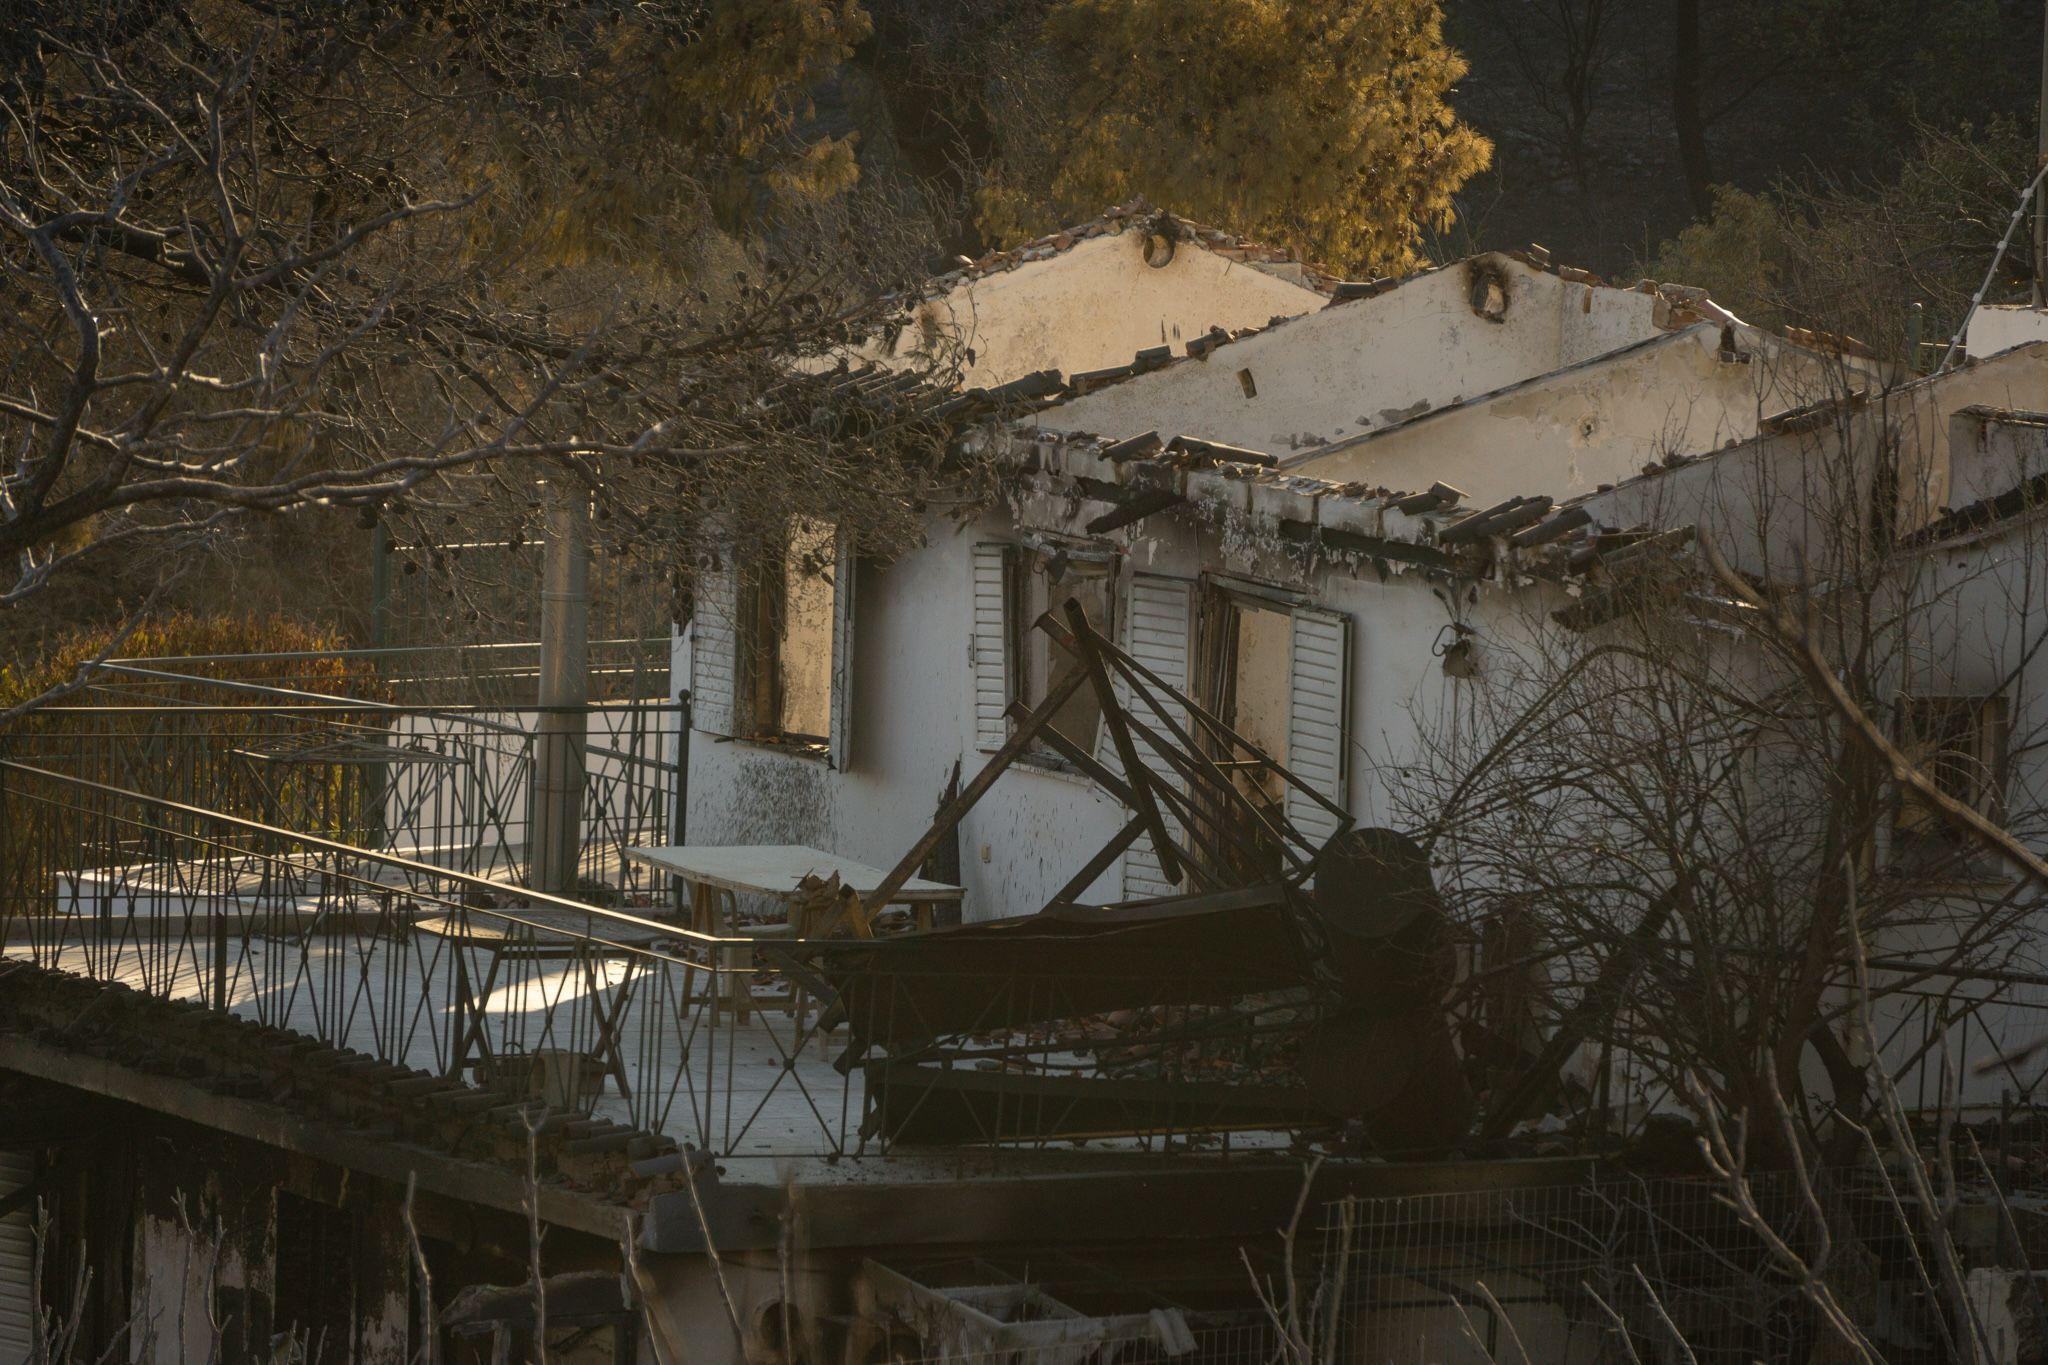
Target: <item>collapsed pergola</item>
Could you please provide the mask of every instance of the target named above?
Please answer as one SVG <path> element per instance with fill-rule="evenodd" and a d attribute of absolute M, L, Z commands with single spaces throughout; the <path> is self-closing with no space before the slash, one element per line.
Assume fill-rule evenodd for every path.
<path fill-rule="evenodd" d="M 830 1004 L 819 1027 L 847 1029 L 840 1070 L 864 1067 L 871 1097 L 868 1128 L 896 1141 L 1021 1141 L 1347 1127 L 1376 1150 L 1418 1150 L 1456 1137 L 1469 1108 L 1441 1004 L 1449 979 L 1449 931 L 1420 849 L 1393 831 L 1355 829 L 1348 813 L 1226 722 L 1100 634 L 1074 600 L 1034 622 L 1071 662 L 1037 705 L 1011 704 L 1012 733 L 978 773 L 949 800 L 867 903 L 885 906 L 1022 754 L 1043 744 L 1120 803 L 1127 816 L 1034 915 L 875 938 L 860 913 L 850 915 L 857 937 L 791 943 L 774 954 Z M 1081 897 L 1143 839 L 1176 895 L 1095 905 Z M 1107 744 L 1101 758 L 1052 722 L 1082 688 L 1093 690 Z M 1336 835 L 1318 843 L 1267 792 L 1301 791 L 1335 821 Z"/>

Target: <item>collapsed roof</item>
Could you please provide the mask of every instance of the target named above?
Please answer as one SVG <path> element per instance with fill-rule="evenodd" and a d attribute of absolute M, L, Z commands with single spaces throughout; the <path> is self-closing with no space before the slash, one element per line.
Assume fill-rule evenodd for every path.
<path fill-rule="evenodd" d="M 1587 597 L 1566 613 L 1566 624 L 1589 625 L 1611 613 L 1605 588 L 1645 566 L 1689 549 L 1701 525 L 1734 535 L 1758 483 L 1832 477 L 1816 464 L 1851 437 L 1835 435 L 1839 413 L 1864 413 L 1882 425 L 1864 443 L 1874 449 L 1889 442 L 1905 468 L 1897 529 L 1917 539 L 1966 533 L 2039 504 L 2025 495 L 2029 470 L 2011 440 L 2042 441 L 2048 422 L 2021 407 L 2021 399 L 2048 389 L 2048 343 L 2039 343 L 1902 386 L 1875 400 L 1856 396 L 1834 403 L 1809 404 L 1758 419 L 1754 438 L 1697 454 L 1665 453 L 1631 476 L 1568 498 L 1535 491 L 1477 503 L 1448 482 L 1402 487 L 1293 472 L 1265 452 L 1189 436 L 1165 438 L 1155 430 L 1119 440 L 1025 425 L 977 434 L 1006 469 L 1010 496 L 1019 504 L 1038 497 L 1074 507 L 1075 529 L 1106 536 L 1164 514 L 1191 516 L 1222 531 L 1228 544 L 1266 544 L 1341 572 L 1385 578 L 1408 572 L 1507 582 L 1546 579 Z M 1958 422 L 1971 431 L 2005 432 L 2005 446 L 1978 434 L 1960 443 L 1951 431 Z M 1729 553 L 1740 562 L 1763 552 L 1735 538 Z M 1949 488 L 1967 493 L 1964 507 L 1949 510 Z"/>

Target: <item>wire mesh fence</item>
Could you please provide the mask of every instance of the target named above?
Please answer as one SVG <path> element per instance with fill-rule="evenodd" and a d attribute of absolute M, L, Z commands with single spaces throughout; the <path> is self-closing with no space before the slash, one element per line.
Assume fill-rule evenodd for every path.
<path fill-rule="evenodd" d="M 1175 1365 L 1275 1365 L 1279 1342 L 1273 1325 L 1250 1314 L 1194 1316 L 1192 1321 L 1178 1313 L 1133 1315 L 1144 1320 L 1123 1325 L 1123 1320 L 1079 1319 L 1064 1323 L 1057 1319 L 1015 1325 L 1019 1336 L 1029 1334 L 1041 1338 L 1028 1344 L 994 1345 L 989 1338 L 1003 1336 L 1001 1329 L 969 1339 L 949 1339 L 943 1331 L 915 1332 L 907 1328 L 878 1342 L 867 1358 L 881 1365 L 1149 1365 L 1171 1361 Z"/>
<path fill-rule="evenodd" d="M 1322 1269 L 1342 1309 L 1332 1316 L 1339 1359 L 1354 1362 L 1602 1361 L 1634 1359 L 1710 1365 L 1808 1359 L 1819 1340 L 1796 1283 L 1780 1272 L 1760 1236 L 1722 1197 L 1726 1188 L 1711 1179 L 1603 1174 L 1582 1182 L 1537 1188 L 1338 1201 L 1328 1207 L 1322 1231 Z M 1857 1172 L 1822 1172 L 1815 1183 L 1834 1235 L 1843 1295 L 1867 1295 L 1873 1313 L 1883 1283 L 1889 1323 L 1901 1342 L 1932 1344 L 1931 1305 L 1889 1287 L 1912 1283 L 1910 1234 L 1880 1190 Z M 1796 1178 L 1787 1172 L 1751 1176 L 1757 1207 L 1797 1247 L 1811 1232 Z"/>

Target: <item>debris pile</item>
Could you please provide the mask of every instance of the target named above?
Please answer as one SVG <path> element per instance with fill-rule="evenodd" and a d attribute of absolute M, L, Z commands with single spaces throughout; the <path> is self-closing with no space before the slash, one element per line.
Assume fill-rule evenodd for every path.
<path fill-rule="evenodd" d="M 1013 707 L 1014 731 L 984 769 L 953 798 L 870 901 L 882 904 L 1034 741 L 1049 745 L 1122 805 L 1128 817 L 1037 914 L 883 938 L 818 940 L 789 948 L 833 993 L 820 1027 L 847 1029 L 840 1070 L 864 1067 L 870 1102 L 865 1134 L 906 1142 L 1027 1142 L 1257 1130 L 1346 1129 L 1380 1151 L 1421 1151 L 1457 1140 L 1472 1110 L 1442 1007 L 1451 974 L 1449 928 L 1420 850 L 1392 830 L 1352 830 L 1349 815 L 1254 744 L 1095 631 L 1076 601 L 1036 621 L 1070 665 L 1036 708 Z M 1110 905 L 1082 904 L 1078 898 L 1141 839 L 1180 894 Z M 1103 762 L 1050 724 L 1066 700 L 1086 686 L 1098 700 L 1111 756 Z M 1338 833 L 1318 845 L 1265 792 L 1286 786 L 1310 796 Z"/>

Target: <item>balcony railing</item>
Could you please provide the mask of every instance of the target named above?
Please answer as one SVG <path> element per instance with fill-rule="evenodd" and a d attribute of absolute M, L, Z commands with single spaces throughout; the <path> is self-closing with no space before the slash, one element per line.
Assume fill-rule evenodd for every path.
<path fill-rule="evenodd" d="M 195 1001 L 388 1062 L 675 1135 L 722 1154 L 840 1154 L 859 1122 L 859 1080 L 840 1077 L 815 1049 L 800 1057 L 814 1019 L 779 1017 L 749 992 L 743 1018 L 734 981 L 753 972 L 751 939 L 697 934 L 657 907 L 616 909 L 526 890 L 484 876 L 7 760 L 0 760 L 0 916 L 6 955 L 160 996 Z"/>
<path fill-rule="evenodd" d="M 494 646 L 480 659 L 419 650 L 197 658 L 111 663 L 81 697 L 28 714 L 0 739 L 0 755 L 117 787 L 503 881 L 522 881 L 533 843 L 535 774 L 544 769 L 582 771 L 576 895 L 604 904 L 642 902 L 659 890 L 619 855 L 631 844 L 668 841 L 678 831 L 682 770 L 678 755 L 686 708 L 647 683 L 645 653 L 621 654 L 600 697 L 563 722 L 513 698 L 507 677 L 531 666 L 517 654 L 528 646 Z M 463 682 L 487 700 L 454 700 Z"/>
<path fill-rule="evenodd" d="M 481 661 L 412 651 L 140 661 L 115 666 L 80 697 L 29 715 L 0 737 L 0 952 L 17 959 L 233 1013 L 394 1064 L 672 1136 L 727 1158 L 884 1154 L 897 1145 L 1023 1147 L 1112 1138 L 1137 1147 L 1299 1125 L 1296 1096 L 1260 1084 L 1276 1069 L 1275 1037 L 1259 1019 L 1191 1008 L 1185 965 L 1158 963 L 1159 1007 L 1013 1026 L 976 1021 L 847 1054 L 848 1038 L 887 1039 L 924 966 L 882 955 L 838 983 L 861 1016 L 819 1025 L 839 992 L 826 977 L 830 946 L 791 938 L 695 932 L 680 893 L 622 850 L 677 840 L 683 776 L 677 746 L 688 715 L 626 666 L 571 736 L 516 703 L 517 686 L 487 701 L 456 701 L 461 678 L 499 679 L 522 664 L 503 649 Z M 556 895 L 528 889 L 534 779 L 548 744 L 582 742 L 579 877 Z M 1071 983 L 1019 973 L 1001 983 L 1001 998 L 1053 998 Z"/>

